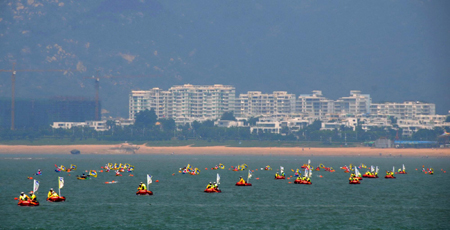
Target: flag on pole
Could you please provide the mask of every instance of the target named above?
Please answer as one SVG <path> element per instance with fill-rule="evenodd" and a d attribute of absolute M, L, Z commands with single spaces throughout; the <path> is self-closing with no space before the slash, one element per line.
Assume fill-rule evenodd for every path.
<path fill-rule="evenodd" d="M 251 170 L 249 170 L 248 173 L 248 178 L 249 180 L 252 176 Z"/>
<path fill-rule="evenodd" d="M 39 181 L 35 180 L 34 181 L 33 187 L 33 191 L 35 194 L 38 190 L 39 186 Z"/>
<path fill-rule="evenodd" d="M 152 176 L 148 174 L 147 175 L 147 186 L 152 183 Z"/>
<path fill-rule="evenodd" d="M 59 177 L 59 187 L 60 189 L 64 187 L 64 178 L 63 177 Z"/>
<path fill-rule="evenodd" d="M 216 183 L 219 184 L 220 184 L 220 176 L 217 172 L 217 176 Z"/>

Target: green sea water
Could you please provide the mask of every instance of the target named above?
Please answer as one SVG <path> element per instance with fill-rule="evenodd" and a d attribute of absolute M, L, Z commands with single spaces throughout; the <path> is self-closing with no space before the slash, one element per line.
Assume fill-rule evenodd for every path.
<path fill-rule="evenodd" d="M 398 229 L 450 229 L 450 172 L 440 171 L 450 169 L 450 158 L 397 158 L 379 157 L 259 156 L 141 155 L 0 155 L 0 229 L 207 229 Z M 283 165 L 288 175 L 293 175 L 292 169 L 300 168 L 309 158 L 313 167 L 322 164 L 335 168 L 337 172 L 313 171 L 312 185 L 296 185 L 292 180 L 274 180 L 275 171 L 260 171 L 262 167 L 269 165 L 276 169 Z M 348 185 L 348 175 L 338 168 L 351 163 L 356 164 L 376 165 L 380 166 L 380 179 L 364 179 L 360 185 Z M 76 175 L 91 169 L 98 170 L 107 163 L 129 163 L 135 166 L 132 178 L 126 171 L 121 178 L 112 173 L 99 173 L 98 177 L 84 181 L 76 179 Z M 19 207 L 14 199 L 22 192 L 30 192 L 33 187 L 33 180 L 28 180 L 31 175 L 41 183 L 37 196 L 41 205 L 37 207 Z M 253 187 L 238 187 L 234 185 L 240 176 L 247 177 L 247 171 L 233 172 L 227 168 L 244 163 L 255 171 L 251 182 Z M 52 203 L 44 201 L 49 188 L 58 189 L 58 176 L 65 177 L 65 185 L 60 194 L 66 197 L 66 202 Z M 148 188 L 154 192 L 154 196 L 136 196 L 135 192 L 140 182 L 146 182 L 146 174 L 153 175 L 153 183 Z M 222 194 L 208 194 L 203 192 L 207 184 L 216 179 L 216 173 L 220 173 Z M 383 179 L 384 171 L 405 164 L 408 174 L 396 175 L 397 179 Z M 197 176 L 178 174 L 178 169 L 188 164 L 201 169 L 201 173 Z M 56 173 L 54 164 L 68 166 L 73 163 L 78 166 L 77 171 Z M 421 173 L 422 165 L 436 169 L 434 176 Z M 226 166 L 225 170 L 209 170 L 220 162 Z M 34 175 L 38 168 L 44 173 L 40 176 Z M 117 180 L 117 184 L 107 184 L 103 182 Z"/>

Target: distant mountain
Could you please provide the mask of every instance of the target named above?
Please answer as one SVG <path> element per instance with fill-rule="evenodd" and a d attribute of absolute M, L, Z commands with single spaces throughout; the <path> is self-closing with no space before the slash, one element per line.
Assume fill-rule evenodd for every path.
<path fill-rule="evenodd" d="M 392 101 L 415 100 L 435 102 L 439 113 L 446 113 L 450 108 L 450 77 L 450 48 L 447 43 L 450 37 L 449 16 L 445 10 L 450 8 L 448 1 L 385 1 L 379 2 L 337 1 L 202 1 L 110 0 L 106 1 L 70 0 L 6 0 L 0 2 L 0 69 L 10 69 L 15 61 L 17 69 L 73 69 L 69 74 L 24 72 L 17 74 L 16 91 L 18 97 L 46 97 L 58 95 L 94 97 L 94 81 L 82 78 L 95 75 L 98 70 L 100 76 L 121 76 L 125 78 L 100 79 L 102 107 L 111 112 L 112 116 L 128 116 L 128 96 L 131 90 L 158 87 L 165 89 L 177 84 L 233 84 L 239 93 L 254 90 L 266 92 L 282 90 L 297 94 L 309 93 L 316 89 L 322 90 L 325 96 L 333 99 L 348 95 L 351 89 L 360 89 L 364 93 L 371 94 L 374 101 Z M 9 74 L 0 72 L 0 97 L 11 96 L 11 87 Z"/>

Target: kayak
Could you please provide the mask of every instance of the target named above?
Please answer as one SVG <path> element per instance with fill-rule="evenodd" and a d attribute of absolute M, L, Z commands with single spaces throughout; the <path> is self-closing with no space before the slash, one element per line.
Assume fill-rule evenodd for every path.
<path fill-rule="evenodd" d="M 349 184 L 360 184 L 360 181 L 358 180 L 352 180 L 354 181 L 349 181 Z"/>
<path fill-rule="evenodd" d="M 285 176 L 276 176 L 275 179 L 285 179 Z"/>
<path fill-rule="evenodd" d="M 61 196 L 57 197 L 53 197 L 47 198 L 47 201 L 52 202 L 60 202 L 65 201 L 65 197 Z"/>
<path fill-rule="evenodd" d="M 210 189 L 205 189 L 204 192 L 207 193 L 221 193 L 221 190 L 220 190 L 213 188 L 208 188 Z"/>
<path fill-rule="evenodd" d="M 136 192 L 136 195 L 153 195 L 153 192 L 148 190 L 140 190 Z"/>
<path fill-rule="evenodd" d="M 78 180 L 85 180 L 89 179 L 89 177 L 83 178 L 85 177 L 77 177 Z"/>
<path fill-rule="evenodd" d="M 387 175 L 386 174 L 385 179 L 395 179 L 397 178 L 391 175 Z"/>
<path fill-rule="evenodd" d="M 252 186 L 252 184 L 250 183 L 244 183 L 238 182 L 237 181 L 236 186 Z"/>
<path fill-rule="evenodd" d="M 39 206 L 39 202 L 33 202 L 28 200 L 26 201 L 20 200 L 18 203 L 19 206 Z"/>

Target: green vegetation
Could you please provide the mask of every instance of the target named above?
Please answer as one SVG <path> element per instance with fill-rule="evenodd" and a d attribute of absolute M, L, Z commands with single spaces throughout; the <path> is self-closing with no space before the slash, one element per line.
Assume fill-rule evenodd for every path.
<path fill-rule="evenodd" d="M 221 146 L 244 147 L 327 147 L 354 146 L 373 141 L 379 138 L 385 138 L 394 139 L 397 134 L 397 130 L 383 127 L 373 128 L 366 132 L 359 126 L 354 130 L 347 127 L 340 127 L 340 130 L 320 130 L 321 122 L 317 120 L 299 131 L 293 132 L 286 127 L 281 128 L 281 134 L 277 134 L 262 132 L 250 131 L 250 127 L 236 127 L 226 128 L 214 126 L 214 121 L 196 122 L 176 127 L 174 119 L 157 119 L 153 110 L 147 110 L 137 114 L 135 126 L 117 127 L 113 121 L 107 121 L 108 131 L 98 132 L 91 128 L 81 127 L 74 127 L 70 129 L 54 129 L 50 127 L 33 129 L 21 129 L 12 131 L 8 128 L 0 128 L 0 143 L 13 145 L 17 144 L 28 145 L 64 145 L 87 144 L 117 144 L 126 141 L 136 144 L 146 143 L 151 146 Z M 436 140 L 439 135 L 443 133 L 443 129 L 436 128 L 432 130 L 419 130 L 410 138 L 401 138 L 416 140 Z M 250 118 L 247 123 L 255 123 L 258 118 Z M 400 128 L 398 134 L 403 133 Z M 231 118 L 232 114 L 225 115 Z"/>

